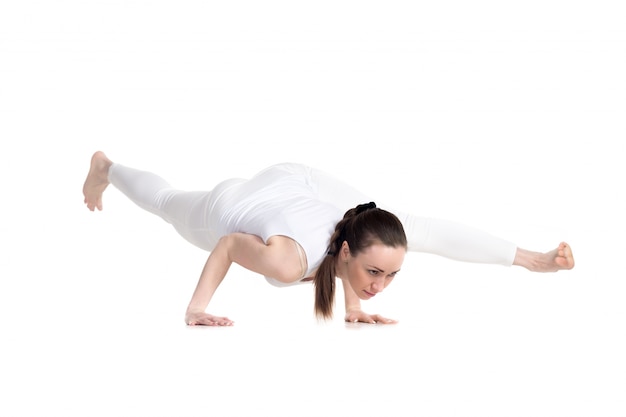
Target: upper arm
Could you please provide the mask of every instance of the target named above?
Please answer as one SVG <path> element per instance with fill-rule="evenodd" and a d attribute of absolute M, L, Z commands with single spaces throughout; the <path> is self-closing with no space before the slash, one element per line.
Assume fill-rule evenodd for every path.
<path fill-rule="evenodd" d="M 267 244 L 259 237 L 255 235 L 243 233 L 234 233 L 224 237 L 227 243 L 229 257 L 232 261 L 249 270 L 277 280 L 285 283 L 294 282 L 302 278 L 301 263 L 295 241 L 285 236 L 273 236 L 269 238 Z"/>

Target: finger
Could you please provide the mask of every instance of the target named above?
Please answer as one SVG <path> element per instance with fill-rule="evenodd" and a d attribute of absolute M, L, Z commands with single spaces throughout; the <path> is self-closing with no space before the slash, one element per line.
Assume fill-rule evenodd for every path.
<path fill-rule="evenodd" d="M 390 319 L 377 315 L 376 314 L 375 319 L 377 323 L 386 324 L 393 324 L 397 322 L 396 320 Z"/>
<path fill-rule="evenodd" d="M 348 322 L 354 323 L 358 321 L 358 317 L 354 313 L 348 312 L 350 313 L 347 313 L 344 319 L 347 323 Z"/>
<path fill-rule="evenodd" d="M 234 322 L 226 317 L 213 317 L 213 319 L 212 319 L 216 325 L 221 326 L 231 326 L 233 323 Z"/>
<path fill-rule="evenodd" d="M 354 323 L 358 322 L 358 318 L 353 316 L 350 316 L 346 317 L 345 321 L 349 322 Z"/>
<path fill-rule="evenodd" d="M 214 326 L 218 325 L 218 323 L 215 319 L 214 317 L 201 317 L 194 320 L 195 325 L 210 326 Z"/>

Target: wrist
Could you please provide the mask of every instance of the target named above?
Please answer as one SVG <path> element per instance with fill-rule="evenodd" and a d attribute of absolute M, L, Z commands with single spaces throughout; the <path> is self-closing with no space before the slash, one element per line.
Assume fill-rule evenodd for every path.
<path fill-rule="evenodd" d="M 200 307 L 201 306 L 190 305 L 187 307 L 186 314 L 203 313 L 205 309 Z"/>

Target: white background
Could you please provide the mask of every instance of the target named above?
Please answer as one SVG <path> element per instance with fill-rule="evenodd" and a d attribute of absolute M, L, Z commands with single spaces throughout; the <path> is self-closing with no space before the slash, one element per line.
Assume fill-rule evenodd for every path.
<path fill-rule="evenodd" d="M 14 416 L 551 416 L 626 416 L 626 286 L 623 273 L 626 76 L 626 16 L 618 1 L 542 1 L 523 2 L 465 1 L 416 2 L 328 1 L 309 2 L 101 1 L 3 1 L 0 6 L 0 241 L 1 415 Z M 575 248 L 576 269 L 555 274 L 533 274 L 518 268 L 458 263 L 423 254 L 410 254 L 393 286 L 363 307 L 401 320 L 393 327 L 343 324 L 341 292 L 335 320 L 323 325 L 312 319 L 312 287 L 275 289 L 258 276 L 234 266 L 208 309 L 236 320 L 233 328 L 186 328 L 183 313 L 207 254 L 183 241 L 165 222 L 135 207 L 112 187 L 105 193 L 105 211 L 93 214 L 83 207 L 81 189 L 92 152 L 100 148 L 115 161 L 157 172 L 182 189 L 205 189 L 230 176 L 246 177 L 273 162 L 304 162 L 336 174 L 378 198 L 419 215 L 448 218 L 481 228 L 533 250 L 548 251 L 565 239 Z"/>

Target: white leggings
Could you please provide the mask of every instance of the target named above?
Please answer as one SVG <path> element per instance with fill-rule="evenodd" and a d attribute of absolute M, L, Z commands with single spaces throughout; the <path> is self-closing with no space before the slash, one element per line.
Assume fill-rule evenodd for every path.
<path fill-rule="evenodd" d="M 160 217 L 172 225 L 180 235 L 193 244 L 208 251 L 212 250 L 221 235 L 216 219 L 211 219 L 211 209 L 216 193 L 220 192 L 221 187 L 228 185 L 228 181 L 219 184 L 211 191 L 186 191 L 175 189 L 163 179 L 155 174 L 114 163 L 109 169 L 109 181 L 138 206 Z M 395 213 L 404 225 L 410 251 L 429 253 L 460 261 L 489 264 L 512 265 L 517 248 L 515 244 L 484 232 L 458 223 L 440 219 L 419 217 L 378 204 L 382 208 Z M 344 211 L 361 203 L 376 200 L 369 197 L 343 182 L 323 172 L 307 167 L 307 171 L 316 185 L 319 198 L 324 201 L 330 202 Z"/>

